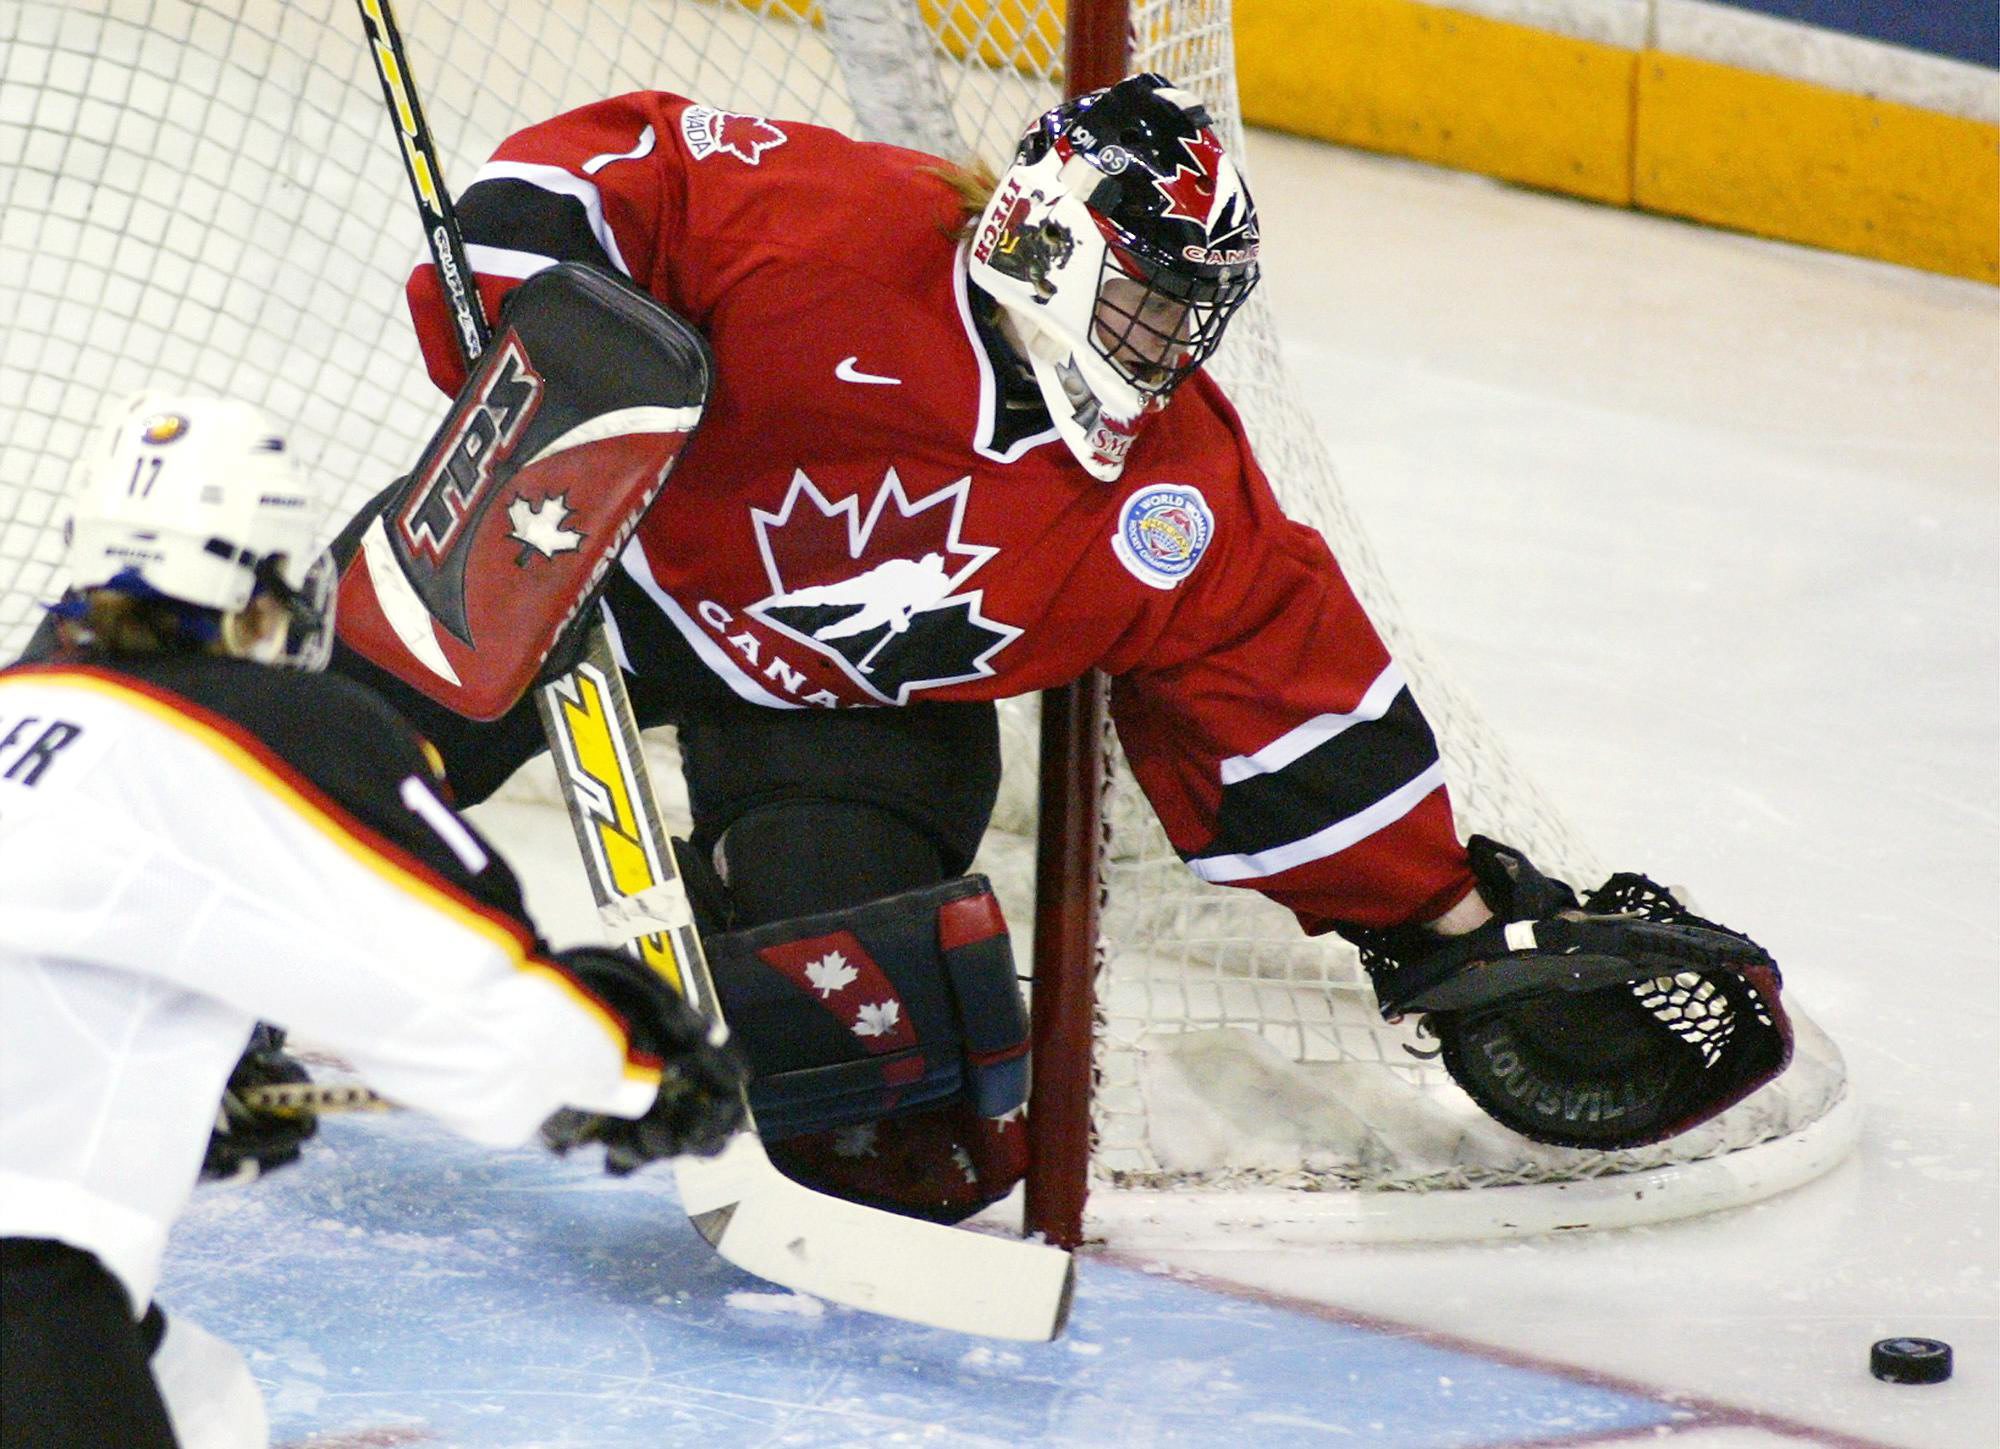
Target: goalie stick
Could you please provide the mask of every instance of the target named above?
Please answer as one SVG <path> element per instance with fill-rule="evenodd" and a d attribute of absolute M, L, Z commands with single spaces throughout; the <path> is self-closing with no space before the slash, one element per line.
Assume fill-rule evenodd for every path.
<path fill-rule="evenodd" d="M 680 1157 L 675 1164 L 684 1209 L 705 1240 L 734 1265 L 780 1286 L 923 1325 L 1000 1338 L 1045 1342 L 1061 1333 L 1074 1289 L 1074 1259 L 1060 1249 L 904 1217 L 814 1191 L 787 1178 L 770 1162 L 751 1124 L 712 1159 Z M 583 657 L 566 674 L 537 688 L 537 705 L 600 916 L 644 960 L 665 975 L 718 1030 L 726 1030 L 691 911 L 641 753 L 638 727 L 601 624 L 591 630 Z M 485 349 L 489 334 L 461 236 L 388 0 L 356 0 L 426 234 L 468 370 Z"/>

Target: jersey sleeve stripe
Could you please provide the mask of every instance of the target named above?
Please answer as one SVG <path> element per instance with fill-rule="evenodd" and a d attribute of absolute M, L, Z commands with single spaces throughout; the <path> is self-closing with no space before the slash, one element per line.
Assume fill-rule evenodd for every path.
<path fill-rule="evenodd" d="M 364 866 L 411 894 L 418 895 L 515 956 L 523 955 L 534 940 L 525 924 L 468 896 L 417 859 L 354 818 L 253 735 L 230 720 L 169 691 L 86 665 L 27 666 L 18 672 L 122 700 L 208 748 L 284 804 Z"/>
<path fill-rule="evenodd" d="M 1263 878 L 1334 855 L 1401 820 L 1446 782 L 1441 761 L 1368 807 L 1306 837 L 1253 853 L 1192 857 L 1187 864 L 1202 879 L 1218 883 L 1232 883 Z"/>
<path fill-rule="evenodd" d="M 30 678 L 94 692 L 123 702 L 202 745 L 281 803 L 351 859 L 393 887 L 416 898 L 488 941 L 517 969 L 530 971 L 558 986 L 597 1021 L 623 1053 L 625 1077 L 649 1082 L 658 1080 L 660 1062 L 633 1047 L 620 1017 L 555 963 L 534 953 L 535 937 L 527 925 L 472 898 L 412 856 L 355 819 L 256 738 L 231 721 L 174 694 L 119 675 L 79 665 L 18 665 L 0 685 Z"/>
<path fill-rule="evenodd" d="M 1281 770 L 1355 726 L 1382 719 L 1407 683 L 1400 666 L 1392 663 L 1371 683 L 1357 707 L 1349 713 L 1324 713 L 1291 730 L 1252 754 L 1235 756 L 1221 762 L 1220 780 L 1224 787 Z"/>
<path fill-rule="evenodd" d="M 1333 734 L 1280 769 L 1243 778 L 1221 788 L 1212 836 L 1195 854 L 1203 856 L 1252 855 L 1303 838 L 1364 811 L 1438 763 L 1436 740 L 1408 688 L 1398 690 L 1379 718 L 1356 722 Z"/>
<path fill-rule="evenodd" d="M 542 977 L 570 997 L 609 1030 L 621 1046 L 625 1057 L 623 1074 L 626 1079 L 657 1085 L 664 1065 L 659 1057 L 643 1051 L 634 1044 L 623 1026 L 623 1018 L 606 1002 L 557 962 L 541 956 L 529 956 L 518 962 L 519 968 Z"/>
<path fill-rule="evenodd" d="M 492 161 L 483 167 L 457 206 L 467 240 L 556 258 L 608 265 L 627 277 L 632 276 L 605 214 L 602 195 L 595 183 L 558 167 L 519 162 Z"/>
<path fill-rule="evenodd" d="M 531 252 L 490 245 L 468 243 L 466 249 L 467 261 L 475 273 L 487 276 L 523 280 L 557 264 L 556 258 Z M 426 258 L 418 265 L 427 267 L 432 264 Z"/>

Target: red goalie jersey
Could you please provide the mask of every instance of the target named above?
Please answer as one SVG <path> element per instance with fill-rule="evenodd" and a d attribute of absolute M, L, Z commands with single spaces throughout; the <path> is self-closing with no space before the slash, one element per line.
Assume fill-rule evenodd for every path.
<path fill-rule="evenodd" d="M 1118 483 L 1097 482 L 1078 465 L 1008 361 L 984 296 L 966 280 L 963 202 L 928 155 L 855 141 L 817 126 L 723 113 L 665 93 L 639 93 L 588 106 L 510 137 L 458 206 L 489 313 L 518 280 L 556 261 L 581 261 L 629 279 L 701 329 L 715 351 L 718 381 L 706 420 L 622 562 L 662 615 L 737 696 L 774 708 L 894 707 L 918 700 L 988 700 L 1062 685 L 1097 667 L 1113 676 L 1111 712 L 1137 777 L 1189 867 L 1207 880 L 1251 886 L 1292 907 L 1308 930 L 1431 919 L 1471 890 L 1430 728 L 1318 533 L 1284 518 L 1228 401 L 1206 375 L 1196 375 L 1142 431 Z M 450 391 L 464 376 L 429 266 L 412 275 L 409 298 L 432 377 Z"/>

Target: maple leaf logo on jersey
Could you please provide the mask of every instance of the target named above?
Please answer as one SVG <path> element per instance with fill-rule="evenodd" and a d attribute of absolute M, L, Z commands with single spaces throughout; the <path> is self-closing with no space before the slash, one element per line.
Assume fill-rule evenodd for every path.
<path fill-rule="evenodd" d="M 533 553 L 548 557 L 579 548 L 584 535 L 563 526 L 570 513 L 565 494 L 558 493 L 532 504 L 525 497 L 518 497 L 509 503 L 506 514 L 512 527 L 508 535 L 524 545 L 516 563 L 524 565 Z"/>
<path fill-rule="evenodd" d="M 964 585 L 999 550 L 966 542 L 960 536 L 970 476 L 913 503 L 894 469 L 889 469 L 863 517 L 860 494 L 832 503 L 802 470 L 797 472 L 778 512 L 751 511 L 772 593 L 748 610 L 759 620 L 835 659 L 854 683 L 879 702 L 902 704 L 917 690 L 992 675 L 989 660 L 1022 631 L 983 616 L 983 590 L 965 590 Z"/>
<path fill-rule="evenodd" d="M 691 105 L 681 114 L 681 132 L 691 154 L 699 161 L 720 154 L 728 154 L 750 165 L 758 165 L 763 152 L 783 144 L 789 138 L 777 126 L 762 118 Z"/>
<path fill-rule="evenodd" d="M 1204 128 L 1192 139 L 1182 138 L 1180 144 L 1194 162 L 1192 166 L 1177 163 L 1175 173 L 1167 179 L 1156 179 L 1153 184 L 1168 201 L 1165 218 L 1186 220 L 1206 228 L 1216 209 L 1219 168 L 1223 149 L 1211 129 Z"/>

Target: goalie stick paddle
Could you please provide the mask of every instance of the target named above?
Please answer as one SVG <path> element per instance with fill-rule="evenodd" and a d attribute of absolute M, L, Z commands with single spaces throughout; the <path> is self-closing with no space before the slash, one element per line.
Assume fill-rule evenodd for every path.
<path fill-rule="evenodd" d="M 904 1217 L 816 1192 L 784 1176 L 769 1160 L 751 1124 L 712 1159 L 677 1158 L 676 1171 L 685 1209 L 700 1233 L 728 1262 L 780 1286 L 922 1325 L 999 1338 L 1046 1342 L 1062 1332 L 1073 1294 L 1075 1261 L 1060 1249 Z M 693 919 L 642 759 L 638 727 L 601 624 L 591 630 L 584 656 L 568 673 L 537 689 L 537 702 L 564 798 L 602 919 L 714 1025 L 725 1026 Z M 468 370 L 483 352 L 490 336 L 431 135 L 421 111 L 389 0 L 357 0 L 426 235 Z"/>

